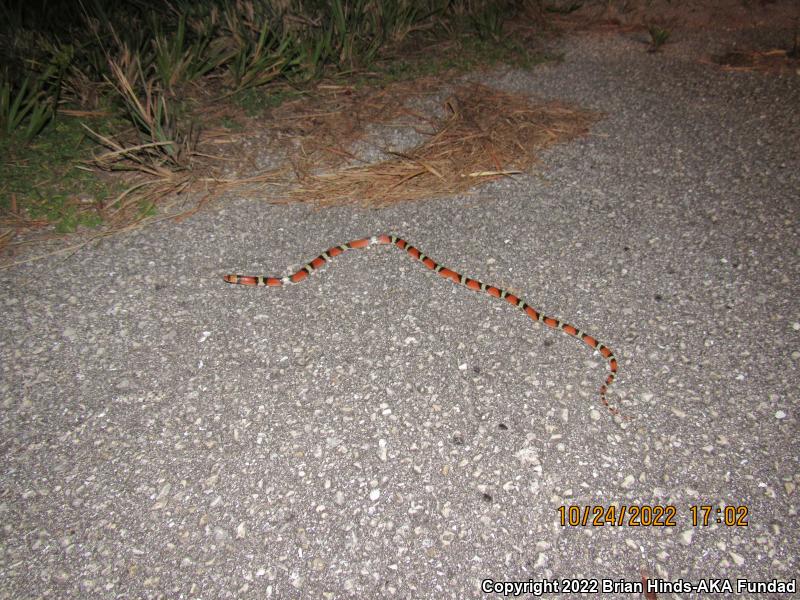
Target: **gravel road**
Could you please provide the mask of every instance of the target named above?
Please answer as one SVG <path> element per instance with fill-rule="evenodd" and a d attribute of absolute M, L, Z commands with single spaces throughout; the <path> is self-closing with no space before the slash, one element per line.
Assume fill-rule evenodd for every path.
<path fill-rule="evenodd" d="M 477 598 L 485 579 L 562 586 L 545 597 L 567 597 L 565 580 L 582 580 L 589 591 L 612 582 L 642 583 L 642 572 L 662 582 L 721 585 L 719 597 L 791 597 L 735 592 L 739 580 L 790 582 L 798 577 L 800 283 L 800 75 L 726 71 L 697 61 L 698 50 L 723 44 L 700 33 L 648 55 L 638 34 L 581 36 L 560 41 L 563 60 L 526 71 L 493 72 L 482 80 L 501 89 L 571 102 L 606 114 L 588 137 L 548 150 L 535 174 L 493 183 L 470 195 L 370 211 L 348 208 L 319 211 L 236 197 L 181 223 L 163 223 L 76 253 L 0 272 L 0 438 L 4 462 L 0 482 L 0 598 Z M 450 268 L 515 291 L 534 306 L 587 330 L 615 350 L 621 372 L 608 397 L 631 419 L 613 418 L 600 404 L 597 391 L 607 371 L 604 360 L 568 335 L 536 325 L 508 304 L 451 284 L 385 245 L 348 253 L 300 285 L 273 289 L 226 285 L 223 273 L 286 274 L 331 245 L 381 232 L 400 234 Z M 649 526 L 614 525 L 560 523 L 611 506 L 660 522 Z M 585 597 L 641 598 L 632 587 Z M 679 598 L 709 597 L 683 588 Z"/>

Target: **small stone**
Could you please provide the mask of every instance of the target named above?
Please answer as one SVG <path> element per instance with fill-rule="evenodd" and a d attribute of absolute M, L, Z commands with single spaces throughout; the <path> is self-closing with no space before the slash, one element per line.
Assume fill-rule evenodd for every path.
<path fill-rule="evenodd" d="M 541 464 L 536 449 L 532 447 L 528 447 L 521 449 L 515 453 L 515 457 L 524 464 L 532 465 L 536 465 Z"/>
<path fill-rule="evenodd" d="M 388 454 L 386 440 L 381 438 L 379 441 L 378 455 L 379 459 L 383 462 L 387 461 Z"/>
<path fill-rule="evenodd" d="M 741 566 L 744 564 L 745 560 L 742 556 L 730 550 L 729 554 L 737 566 Z"/>
<path fill-rule="evenodd" d="M 694 531 L 693 529 L 683 531 L 680 535 L 681 543 L 687 546 L 691 544 L 693 539 Z"/>

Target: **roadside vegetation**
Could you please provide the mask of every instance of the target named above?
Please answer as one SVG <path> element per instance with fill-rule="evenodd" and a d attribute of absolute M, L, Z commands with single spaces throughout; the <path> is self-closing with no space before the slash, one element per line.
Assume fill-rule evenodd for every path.
<path fill-rule="evenodd" d="M 128 2 L 101 0 L 55 3 L 44 0 L 11 0 L 0 7 L 0 246 L 19 231 L 55 224 L 57 232 L 69 232 L 79 226 L 122 225 L 157 212 L 160 200 L 203 180 L 211 181 L 208 166 L 216 157 L 203 145 L 210 131 L 235 131 L 242 126 L 235 117 L 240 111 L 253 116 L 309 92 L 322 81 L 351 85 L 373 85 L 503 60 L 522 64 L 533 59 L 530 50 L 514 36 L 504 35 L 504 25 L 519 12 L 541 13 L 539 2 L 474 0 L 208 0 L 204 2 L 143 0 Z"/>

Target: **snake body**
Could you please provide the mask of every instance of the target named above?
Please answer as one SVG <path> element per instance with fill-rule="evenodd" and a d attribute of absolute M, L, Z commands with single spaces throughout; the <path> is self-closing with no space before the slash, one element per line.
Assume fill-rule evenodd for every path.
<path fill-rule="evenodd" d="M 534 321 L 539 322 L 553 329 L 558 329 L 579 340 L 601 355 L 607 361 L 609 372 L 599 391 L 601 402 L 613 415 L 619 414 L 619 410 L 609 404 L 606 396 L 609 388 L 617 376 L 618 370 L 618 362 L 612 350 L 593 336 L 557 318 L 546 315 L 528 304 L 518 296 L 500 288 L 463 275 L 438 263 L 402 238 L 397 236 L 384 234 L 350 241 L 344 244 L 332 247 L 323 252 L 293 274 L 283 277 L 228 274 L 223 277 L 226 282 L 233 284 L 276 287 L 301 282 L 314 272 L 336 257 L 348 250 L 366 248 L 372 245 L 391 245 L 406 252 L 409 256 L 444 278 L 477 292 L 483 292 L 493 297 L 502 299 L 521 310 Z"/>

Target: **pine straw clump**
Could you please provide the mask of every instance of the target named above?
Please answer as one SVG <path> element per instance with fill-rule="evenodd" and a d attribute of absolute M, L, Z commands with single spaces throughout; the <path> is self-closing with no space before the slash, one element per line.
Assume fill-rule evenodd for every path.
<path fill-rule="evenodd" d="M 587 133 L 590 125 L 599 118 L 598 114 L 572 108 L 555 102 L 533 106 L 527 98 L 498 91 L 478 83 L 458 87 L 445 103 L 445 117 L 432 120 L 433 128 L 427 141 L 404 153 L 393 153 L 395 158 L 364 166 L 355 166 L 303 177 L 295 188 L 290 191 L 285 201 L 310 201 L 322 206 L 353 204 L 380 206 L 464 192 L 479 183 L 527 171 L 537 160 L 537 152 L 553 144 L 570 140 Z"/>

